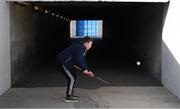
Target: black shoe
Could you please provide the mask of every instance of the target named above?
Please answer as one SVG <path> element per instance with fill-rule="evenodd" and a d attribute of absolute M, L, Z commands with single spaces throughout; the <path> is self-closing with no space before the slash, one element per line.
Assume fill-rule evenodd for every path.
<path fill-rule="evenodd" d="M 79 99 L 79 96 L 73 95 L 74 100 L 75 99 Z"/>
<path fill-rule="evenodd" d="M 70 95 L 72 96 L 66 96 L 65 102 L 69 103 L 72 102 L 78 102 L 78 98 L 77 100 L 74 96 Z"/>

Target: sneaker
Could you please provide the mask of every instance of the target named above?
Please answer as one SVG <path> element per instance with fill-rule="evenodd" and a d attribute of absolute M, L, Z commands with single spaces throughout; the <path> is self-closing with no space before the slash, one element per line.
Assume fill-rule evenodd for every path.
<path fill-rule="evenodd" d="M 78 99 L 79 99 L 79 96 L 72 94 L 73 98 Z"/>
<path fill-rule="evenodd" d="M 65 100 L 65 102 L 69 103 L 72 102 L 78 102 L 78 98 L 77 100 L 74 96 L 70 95 L 72 96 L 67 96 Z"/>
<path fill-rule="evenodd" d="M 74 100 L 75 99 L 79 99 L 79 96 L 73 95 Z"/>

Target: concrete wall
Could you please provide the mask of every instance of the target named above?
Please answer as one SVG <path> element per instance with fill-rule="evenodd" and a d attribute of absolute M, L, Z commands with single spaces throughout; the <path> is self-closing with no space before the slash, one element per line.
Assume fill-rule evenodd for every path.
<path fill-rule="evenodd" d="M 11 18 L 10 16 L 11 22 L 11 74 L 11 82 L 13 87 L 18 87 L 22 78 L 23 80 L 25 76 L 30 75 L 31 75 L 31 73 L 42 65 L 49 63 L 55 62 L 57 52 L 62 49 L 62 47 L 66 46 L 65 43 L 67 43 L 69 38 L 69 25 L 67 22 L 63 22 L 56 19 L 56 18 L 46 14 L 34 10 L 33 8 L 20 5 L 21 4 L 17 4 L 13 3 L 15 4 L 11 4 L 10 12 Z"/>
<path fill-rule="evenodd" d="M 136 55 L 136 61 L 140 61 L 142 69 L 143 69 L 159 80 L 161 79 L 161 49 L 162 31 L 162 25 L 163 13 L 163 9 L 166 5 L 168 3 L 163 3 L 161 4 L 152 4 L 154 5 L 148 4 L 143 4 L 145 5 L 141 6 L 141 10 L 139 11 L 140 15 L 138 22 L 140 26 L 137 26 L 133 28 L 137 30 L 137 31 L 136 35 L 137 39 L 135 39 L 133 47 L 134 47 L 134 55 Z M 139 29 L 136 28 L 139 27 Z"/>
<path fill-rule="evenodd" d="M 162 83 L 166 89 L 167 88 L 169 90 L 179 98 L 180 98 L 180 84 L 179 86 L 180 81 L 179 76 L 180 78 L 180 66 L 178 62 L 175 58 L 170 50 L 164 42 L 162 44 Z"/>
<path fill-rule="evenodd" d="M 166 19 L 164 26 L 163 33 L 162 53 L 162 79 L 161 77 L 162 83 L 165 88 L 169 89 L 171 92 L 179 98 L 180 98 L 180 60 L 180 30 L 179 32 L 180 24 L 180 15 L 179 11 L 180 9 L 179 4 L 180 6 L 180 1 L 178 0 L 171 0 L 170 3 Z"/>
<path fill-rule="evenodd" d="M 31 70 L 35 69 L 38 64 L 38 50 L 39 50 L 38 46 L 39 41 L 38 38 L 40 34 L 40 15 L 32 10 L 31 8 L 27 7 L 12 3 L 10 7 L 10 14 L 11 32 L 10 30 L 11 36 L 11 77 L 11 81 L 12 85 L 15 83 L 24 76 L 28 74 L 28 72 L 33 71 Z"/>
<path fill-rule="evenodd" d="M 9 4 L 4 1 L 6 0 L 0 0 L 0 95 L 2 95 L 6 90 L 10 88 L 10 31 L 9 14 Z"/>

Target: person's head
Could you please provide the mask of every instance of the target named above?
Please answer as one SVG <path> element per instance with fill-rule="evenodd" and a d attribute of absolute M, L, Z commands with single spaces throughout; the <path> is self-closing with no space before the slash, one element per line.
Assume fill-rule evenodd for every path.
<path fill-rule="evenodd" d="M 92 38 L 91 38 L 87 36 L 83 38 L 82 41 L 83 44 L 87 51 L 88 50 L 92 47 L 92 42 L 93 42 Z"/>

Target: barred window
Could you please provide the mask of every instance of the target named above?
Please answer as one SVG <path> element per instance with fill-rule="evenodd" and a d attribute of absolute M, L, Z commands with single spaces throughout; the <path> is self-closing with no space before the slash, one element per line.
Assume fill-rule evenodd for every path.
<path fill-rule="evenodd" d="M 102 38 L 102 20 L 74 20 L 72 21 L 71 22 L 71 38 L 83 38 L 85 36 L 89 36 L 93 38 Z"/>

